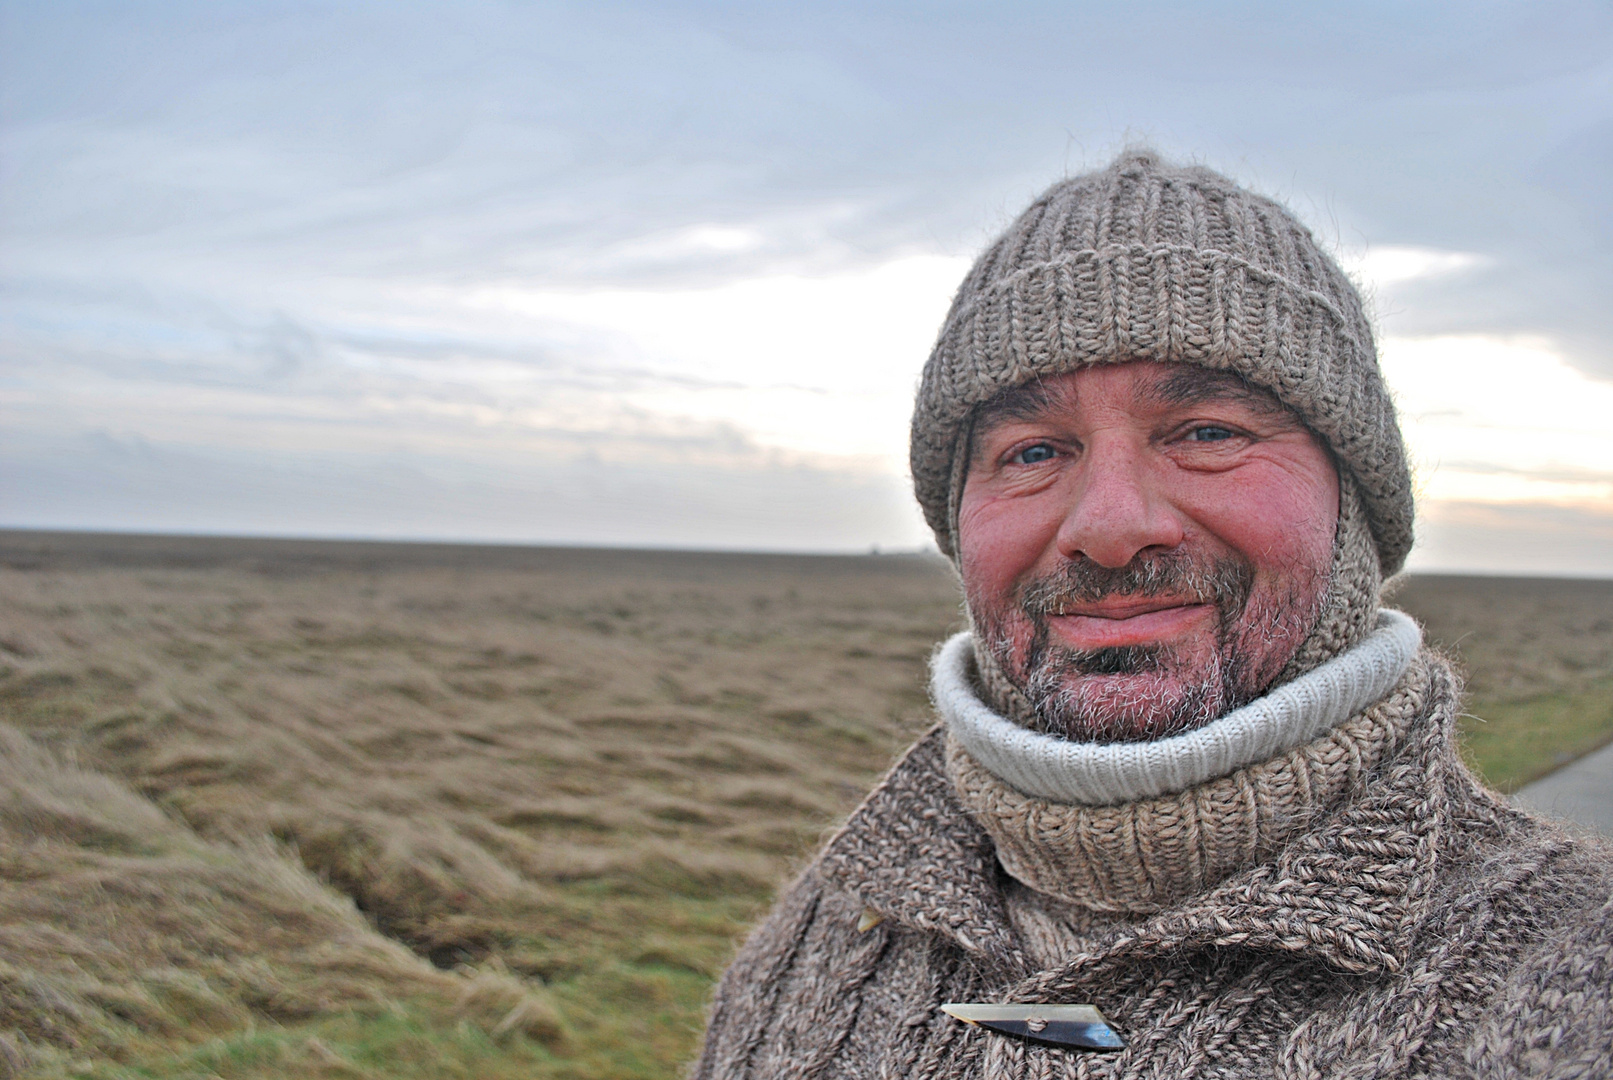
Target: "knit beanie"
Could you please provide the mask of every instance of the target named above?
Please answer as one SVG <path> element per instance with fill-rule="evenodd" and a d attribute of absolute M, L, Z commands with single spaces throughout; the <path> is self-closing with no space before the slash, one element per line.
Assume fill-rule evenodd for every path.
<path fill-rule="evenodd" d="M 910 454 L 916 495 L 943 553 L 955 558 L 956 515 L 973 411 L 1005 389 L 1091 365 L 1142 360 L 1190 363 L 1235 373 L 1276 396 L 1326 442 L 1341 469 L 1341 517 L 1347 526 L 1357 497 L 1377 563 L 1371 578 L 1398 572 L 1412 543 L 1413 502 L 1407 460 L 1393 406 L 1378 369 L 1372 333 L 1355 288 L 1308 231 L 1286 209 L 1205 168 L 1168 166 L 1150 151 L 1128 151 L 1104 169 L 1059 182 L 1038 198 L 976 262 L 958 291 L 923 373 L 912 420 Z"/>

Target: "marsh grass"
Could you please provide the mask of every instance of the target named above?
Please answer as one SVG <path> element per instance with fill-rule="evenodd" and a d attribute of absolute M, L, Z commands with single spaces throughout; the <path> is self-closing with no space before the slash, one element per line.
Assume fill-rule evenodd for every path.
<path fill-rule="evenodd" d="M 1394 592 L 1394 601 L 1424 622 L 1429 642 L 1453 657 L 1466 677 L 1466 714 L 1462 721 L 1466 754 L 1487 781 L 1507 793 L 1613 740 L 1613 581 L 1468 577 L 1427 575 L 1405 579 Z"/>
<path fill-rule="evenodd" d="M 0 965 L 0 1074 L 101 1077 L 672 1077 L 696 1049 L 704 1003 L 738 936 L 898 751 L 928 725 L 923 664 L 933 644 L 961 623 L 953 583 L 940 562 L 917 557 L 821 558 L 0 534 Z M 1596 707 L 1613 699 L 1613 591 L 1604 586 L 1414 579 L 1400 598 L 1468 662 L 1484 728 L 1472 741 L 1476 759 L 1505 780 L 1612 734 Z"/>
<path fill-rule="evenodd" d="M 1480 772 L 1498 789 L 1509 792 L 1613 741 L 1613 678 L 1594 679 L 1577 691 L 1541 694 L 1514 701 L 1492 701 L 1476 704 L 1464 721 L 1469 756 Z"/>
<path fill-rule="evenodd" d="M 8 835 L 33 861 L 12 864 L 0 926 L 42 928 L 69 922 L 79 893 L 104 895 L 97 918 L 163 953 L 104 943 L 92 925 L 79 938 L 96 944 L 95 987 L 51 958 L 69 953 L 40 936 L 0 935 L 0 960 L 40 982 L 27 1015 L 2 1016 L 13 1059 L 58 1075 L 272 1075 L 317 1067 L 335 1075 L 671 1076 L 694 1049 L 709 984 L 776 886 L 907 742 L 926 725 L 923 659 L 959 614 L 943 569 L 921 558 L 843 560 L 582 552 L 511 552 L 182 542 L 154 550 L 16 552 L 0 578 L 0 705 L 17 751 L 49 774 L 29 791 L 64 790 L 62 776 L 93 777 L 129 809 L 124 830 L 73 825 L 77 795 L 59 795 L 54 825 L 26 806 L 7 818 Z M 340 937 L 404 965 L 342 981 L 309 950 Z M 283 879 L 327 906 L 321 922 L 296 915 L 300 902 L 241 882 Z M 185 1007 L 151 982 L 157 966 L 200 980 Z M 106 890 L 142 859 L 145 899 Z M 65 873 L 68 857 L 97 866 L 94 882 Z M 273 985 L 239 984 L 238 972 L 262 970 Z M 297 947 L 274 945 L 301 918 Z M 120 994 L 140 1007 L 93 1005 Z"/>

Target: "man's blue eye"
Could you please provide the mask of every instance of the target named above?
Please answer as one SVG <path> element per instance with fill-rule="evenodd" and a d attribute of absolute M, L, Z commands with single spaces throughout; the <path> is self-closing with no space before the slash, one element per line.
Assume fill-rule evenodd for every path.
<path fill-rule="evenodd" d="M 1188 435 L 1192 441 L 1209 442 L 1223 441 L 1234 437 L 1234 433 L 1227 428 L 1214 426 L 1208 426 L 1195 429 Z"/>
<path fill-rule="evenodd" d="M 1035 464 L 1050 459 L 1055 455 L 1055 451 L 1046 444 L 1036 444 L 1021 451 L 1015 456 L 1018 463 L 1025 464 Z"/>

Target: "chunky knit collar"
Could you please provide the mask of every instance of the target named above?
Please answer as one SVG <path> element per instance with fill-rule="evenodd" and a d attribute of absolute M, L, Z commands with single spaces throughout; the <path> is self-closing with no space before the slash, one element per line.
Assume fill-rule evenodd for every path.
<path fill-rule="evenodd" d="M 1182 791 L 1108 806 L 1074 805 L 1027 796 L 989 771 L 949 732 L 945 765 L 961 800 L 993 840 L 999 862 L 1015 878 L 1036 891 L 1091 912 L 1153 913 L 1182 901 L 1271 856 L 1360 789 L 1371 774 L 1401 747 L 1424 705 L 1427 672 L 1410 669 L 1383 698 L 1306 743 Z"/>
<path fill-rule="evenodd" d="M 975 653 L 970 633 L 960 633 L 940 647 L 932 664 L 932 698 L 951 734 L 972 758 L 1023 794 L 1069 804 L 1109 805 L 1182 792 L 1307 743 L 1386 694 L 1404 674 L 1422 639 L 1417 623 L 1399 611 L 1381 610 L 1376 628 L 1363 642 L 1256 700 L 1198 729 L 1169 738 L 1137 743 L 1080 743 L 1032 731 L 998 714 L 981 700 L 970 678 Z"/>
<path fill-rule="evenodd" d="M 1427 653 L 1411 673 L 1420 707 L 1403 749 L 1373 772 L 1347 800 L 1268 858 L 1140 922 L 1126 920 L 1051 977 L 1072 988 L 1118 966 L 1183 950 L 1235 947 L 1305 954 L 1335 970 L 1360 973 L 1399 971 L 1405 965 L 1418 927 L 1427 912 L 1442 860 L 1440 846 L 1452 813 L 1501 817 L 1513 813 L 1482 790 L 1455 755 L 1452 733 L 1459 700 L 1454 678 L 1442 660 Z M 1003 879 L 993 841 L 959 799 L 944 765 L 944 731 L 938 726 L 911 748 L 829 843 L 816 864 L 816 873 L 899 926 L 944 935 L 988 967 L 1029 975 L 1034 968 L 1019 945 L 1004 908 Z"/>

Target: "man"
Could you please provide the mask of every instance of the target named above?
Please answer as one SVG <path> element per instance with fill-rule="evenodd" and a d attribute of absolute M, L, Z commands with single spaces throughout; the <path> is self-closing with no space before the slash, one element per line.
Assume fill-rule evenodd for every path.
<path fill-rule="evenodd" d="M 697 1077 L 1613 1076 L 1613 867 L 1606 850 L 1514 811 L 1470 775 L 1453 746 L 1459 687 L 1408 617 L 1378 608 L 1383 577 L 1399 571 L 1412 540 L 1412 498 L 1404 450 L 1357 293 L 1287 211 L 1204 169 L 1167 167 L 1149 153 L 1129 153 L 1105 170 L 1055 185 L 979 259 L 960 290 L 921 381 L 913 423 L 912 464 L 918 501 L 962 581 L 972 628 L 936 652 L 931 685 L 942 723 L 904 756 L 755 931 L 720 984 Z"/>

